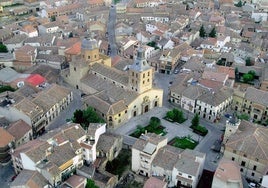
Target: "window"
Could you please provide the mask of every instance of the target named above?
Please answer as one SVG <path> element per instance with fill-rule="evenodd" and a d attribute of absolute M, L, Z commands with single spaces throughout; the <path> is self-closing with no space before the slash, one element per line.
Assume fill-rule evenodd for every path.
<path fill-rule="evenodd" d="M 254 177 L 255 173 L 253 171 L 251 175 L 252 176 Z"/>
<path fill-rule="evenodd" d="M 236 160 L 234 159 L 236 158 L 232 157 L 232 161 Z"/>
<path fill-rule="evenodd" d="M 241 166 L 245 166 L 246 162 L 245 164 L 245 161 L 242 161 L 241 164 Z"/>
<path fill-rule="evenodd" d="M 145 78 L 145 73 L 143 73 L 143 78 Z"/>
<path fill-rule="evenodd" d="M 74 67 L 74 71 L 76 71 L 76 67 Z"/>
<path fill-rule="evenodd" d="M 120 118 L 121 114 L 121 113 L 119 113 L 118 115 Z"/>
<path fill-rule="evenodd" d="M 243 172 L 243 168 L 242 169 L 241 167 L 240 172 Z"/>
<path fill-rule="evenodd" d="M 257 167 L 258 166 L 254 165 L 253 170 L 256 171 Z"/>
<path fill-rule="evenodd" d="M 88 56 L 88 59 L 90 59 L 90 56 Z"/>
<path fill-rule="evenodd" d="M 192 176 L 188 175 L 188 178 L 192 178 Z"/>
<path fill-rule="evenodd" d="M 242 156 L 247 157 L 247 155 L 245 154 Z"/>
<path fill-rule="evenodd" d="M 125 110 L 125 115 L 127 112 L 127 110 Z"/>

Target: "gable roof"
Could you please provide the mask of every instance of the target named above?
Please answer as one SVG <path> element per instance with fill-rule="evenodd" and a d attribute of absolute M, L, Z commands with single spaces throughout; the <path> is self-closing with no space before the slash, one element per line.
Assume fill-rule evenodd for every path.
<path fill-rule="evenodd" d="M 18 140 L 22 138 L 25 134 L 31 130 L 31 126 L 24 121 L 20 119 L 21 120 L 19 120 L 15 122 L 11 123 L 7 129 L 8 132 L 12 135 L 13 135 L 16 140 Z"/>
<path fill-rule="evenodd" d="M 226 148 L 227 147 L 247 155 L 248 158 L 251 158 L 255 160 L 256 158 L 266 160 L 268 160 L 268 144 L 267 146 L 268 140 L 268 128 L 263 126 L 259 126 L 257 125 L 244 120 L 242 120 L 240 125 L 239 126 L 239 130 L 234 134 L 230 136 L 226 144 Z"/>
<path fill-rule="evenodd" d="M 5 147 L 10 143 L 16 139 L 6 130 L 2 127 L 0 127 L 0 148 L 4 148 Z"/>

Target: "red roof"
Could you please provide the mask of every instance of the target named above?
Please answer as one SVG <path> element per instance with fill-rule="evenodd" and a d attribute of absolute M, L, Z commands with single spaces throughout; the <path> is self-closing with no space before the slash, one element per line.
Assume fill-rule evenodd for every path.
<path fill-rule="evenodd" d="M 33 86 L 37 86 L 45 82 L 46 80 L 45 78 L 38 74 L 33 74 L 29 76 L 26 80 L 27 83 Z"/>

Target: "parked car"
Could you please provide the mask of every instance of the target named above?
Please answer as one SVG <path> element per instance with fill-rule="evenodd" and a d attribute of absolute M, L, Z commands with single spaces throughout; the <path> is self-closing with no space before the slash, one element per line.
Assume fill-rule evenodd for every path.
<path fill-rule="evenodd" d="M 232 119 L 232 115 L 228 114 L 225 114 L 225 117 L 230 119 L 231 117 Z"/>

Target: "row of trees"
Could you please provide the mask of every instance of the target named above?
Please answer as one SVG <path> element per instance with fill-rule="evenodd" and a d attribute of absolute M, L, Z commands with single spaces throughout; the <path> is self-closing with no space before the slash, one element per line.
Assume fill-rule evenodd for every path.
<path fill-rule="evenodd" d="M 215 27 L 210 31 L 211 32 L 207 34 L 203 25 L 200 27 L 199 34 L 199 36 L 203 38 L 208 36 L 214 38 L 218 37 L 217 36 L 216 28 Z"/>

